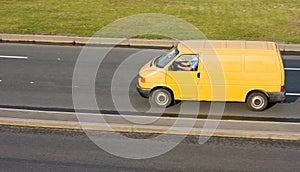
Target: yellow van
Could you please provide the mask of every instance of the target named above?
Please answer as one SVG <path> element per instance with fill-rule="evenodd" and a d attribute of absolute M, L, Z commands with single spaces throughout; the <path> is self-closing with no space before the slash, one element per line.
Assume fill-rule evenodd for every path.
<path fill-rule="evenodd" d="M 282 102 L 285 98 L 285 93 L 284 88 L 285 78 L 284 69 L 280 52 L 275 42 L 255 41 L 213 41 L 191 40 L 180 43 L 166 54 L 155 58 L 146 64 L 140 69 L 136 84 L 137 89 L 141 96 L 149 98 L 150 102 L 160 107 L 167 107 L 175 100 L 220 101 L 246 102 L 251 110 L 258 111 L 264 110 L 270 102 Z"/>

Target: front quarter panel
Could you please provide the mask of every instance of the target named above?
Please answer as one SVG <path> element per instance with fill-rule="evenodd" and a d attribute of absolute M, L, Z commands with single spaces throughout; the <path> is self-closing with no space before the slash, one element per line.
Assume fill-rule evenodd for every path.
<path fill-rule="evenodd" d="M 164 69 L 160 69 L 155 67 L 153 68 L 149 68 L 139 72 L 139 77 L 140 75 L 139 81 L 140 87 L 145 88 L 152 89 L 157 86 L 162 86 L 166 85 L 165 79 L 166 75 L 166 70 Z M 145 78 L 145 82 L 141 82 L 141 77 L 143 77 Z"/>

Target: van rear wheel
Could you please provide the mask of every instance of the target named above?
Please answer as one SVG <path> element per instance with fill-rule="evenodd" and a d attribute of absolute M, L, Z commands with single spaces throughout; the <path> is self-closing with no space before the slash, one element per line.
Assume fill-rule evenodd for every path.
<path fill-rule="evenodd" d="M 254 111 L 261 111 L 265 110 L 268 104 L 268 99 L 266 95 L 260 92 L 253 92 L 255 93 L 251 93 L 248 97 L 247 100 L 247 104 L 250 109 Z"/>
<path fill-rule="evenodd" d="M 168 91 L 164 89 L 157 89 L 152 92 L 151 91 L 150 98 L 150 103 L 162 108 L 168 107 L 171 103 L 172 101 L 172 97 L 169 91 Z"/>

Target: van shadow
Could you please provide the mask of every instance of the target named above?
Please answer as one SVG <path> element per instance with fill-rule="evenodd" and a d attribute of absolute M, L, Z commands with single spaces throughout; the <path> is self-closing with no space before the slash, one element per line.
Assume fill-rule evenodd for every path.
<path fill-rule="evenodd" d="M 294 103 L 298 100 L 299 96 L 286 96 L 285 100 L 282 102 L 285 104 L 289 104 Z M 266 109 L 266 110 L 270 109 L 278 103 L 269 103 L 267 108 Z"/>
<path fill-rule="evenodd" d="M 299 97 L 300 96 L 286 96 L 286 100 L 285 98 L 284 103 L 292 103 L 296 102 Z"/>

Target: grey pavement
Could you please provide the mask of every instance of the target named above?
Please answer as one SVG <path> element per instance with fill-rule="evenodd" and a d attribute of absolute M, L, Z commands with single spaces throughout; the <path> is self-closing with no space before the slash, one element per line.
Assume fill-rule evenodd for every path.
<path fill-rule="evenodd" d="M 197 138 L 193 137 L 188 137 L 174 149 L 163 155 L 154 158 L 142 160 L 131 160 L 113 156 L 96 146 L 84 133 L 79 131 L 65 130 L 10 127 L 0 126 L 0 137 L 5 139 L 0 139 L 0 171 L 11 172 L 15 171 L 32 172 L 46 172 L 50 171 L 63 172 L 70 171 L 74 172 L 91 171 L 114 171 L 118 172 L 129 171 L 168 171 L 172 172 L 177 171 L 203 171 L 207 172 L 220 171 L 228 172 L 239 171 L 258 171 L 287 172 L 298 171 L 300 167 L 299 159 L 300 157 L 299 141 L 278 141 L 229 138 L 212 138 L 203 145 L 197 144 Z M 153 135 L 129 134 L 133 138 L 142 139 Z M 108 139 L 112 138 L 109 132 L 99 132 L 99 136 Z M 160 140 L 160 142 L 169 143 L 169 140 Z"/>
<path fill-rule="evenodd" d="M 13 56 L 25 56 L 29 59 L 16 59 L 0 58 L 0 97 L 0 106 L 4 108 L 20 108 L 38 110 L 69 111 L 74 111 L 72 96 L 72 79 L 75 63 L 83 47 L 79 46 L 66 46 L 44 45 L 22 44 L 10 44 L 2 43 L 0 46 L 0 55 Z M 132 73 L 137 74 L 138 69 L 146 62 L 150 59 L 164 52 L 159 49 L 116 48 L 114 48 L 107 56 L 101 65 L 96 78 L 96 98 L 98 103 L 99 109 L 84 109 L 93 112 L 100 110 L 106 113 L 118 114 L 118 111 L 127 112 L 138 112 L 131 115 L 137 115 L 140 113 L 146 114 L 150 106 L 148 100 L 143 98 L 139 95 L 134 87 L 134 81 L 131 81 L 128 92 L 125 87 L 117 87 L 115 91 L 121 100 L 123 94 L 129 94 L 130 101 L 134 109 L 116 107 L 112 99 L 111 89 L 112 78 L 116 70 L 127 57 L 131 56 L 135 61 L 128 65 L 123 66 L 126 71 L 136 70 Z M 288 96 L 285 103 L 279 103 L 272 106 L 263 112 L 255 112 L 249 111 L 245 103 L 226 103 L 223 117 L 231 119 L 248 118 L 271 118 L 291 120 L 295 119 L 299 119 L 299 103 L 298 99 L 300 91 L 300 75 L 298 70 L 286 70 L 286 91 L 289 93 L 296 93 L 296 95 Z M 285 68 L 300 68 L 300 55 L 283 55 Z M 199 115 L 207 115 L 212 103 L 208 102 L 194 102 L 198 107 L 200 103 Z M 167 116 L 174 116 L 178 113 L 183 103 L 179 103 L 167 109 L 164 113 Z M 89 49 L 102 52 L 108 48 L 102 47 L 89 47 Z M 186 118 L 193 113 L 188 110 L 185 110 Z M 87 62 L 87 65 L 91 65 L 95 62 Z M 123 84 L 122 79 L 120 84 Z"/>
<path fill-rule="evenodd" d="M 20 125 L 25 124 L 31 126 L 65 128 L 81 128 L 78 124 L 76 116 L 72 113 L 74 109 L 72 97 L 72 79 L 75 63 L 84 47 L 78 46 L 39 45 L 31 44 L 12 44 L 2 43 L 0 46 L 0 97 L 0 107 L 14 109 L 23 109 L 47 111 L 55 111 L 53 112 L 43 112 L 1 109 L 0 115 L 2 124 L 11 125 Z M 299 74 L 300 62 L 299 55 L 295 54 L 285 54 L 283 57 L 286 70 L 286 91 L 297 95 L 288 96 L 286 102 L 273 105 L 263 112 L 255 112 L 249 111 L 245 103 L 226 103 L 224 113 L 222 117 L 212 114 L 208 114 L 210 108 L 213 103 L 207 102 L 180 102 L 163 112 L 163 117 L 177 117 L 182 107 L 184 112 L 180 117 L 191 118 L 195 118 L 196 114 L 199 119 L 192 134 L 199 134 L 199 128 L 203 128 L 203 118 L 223 119 L 218 131 L 214 134 L 220 136 L 266 138 L 299 139 L 298 124 L 300 122 L 299 113 L 299 103 L 298 99 L 300 91 L 298 86 L 300 81 Z M 128 64 L 123 65 L 126 72 L 136 75 L 139 68 L 148 60 L 164 52 L 166 50 L 154 49 L 124 48 L 114 48 L 107 56 L 101 65 L 96 77 L 96 98 L 100 109 L 78 109 L 82 112 L 99 113 L 99 110 L 105 114 L 110 114 L 112 120 L 108 122 L 114 124 L 121 131 L 148 132 L 156 132 L 163 133 L 172 123 L 173 119 L 162 119 L 148 128 L 141 125 L 122 123 L 124 119 L 118 118 L 119 113 L 131 116 L 136 119 L 141 118 L 161 116 L 161 113 L 147 112 L 149 108 L 149 103 L 147 99 L 141 98 L 134 87 L 134 82 L 129 80 L 129 92 L 123 84 L 126 80 L 126 75 L 122 78 L 116 88 L 112 89 L 112 79 L 118 68 L 129 56 L 134 60 Z M 112 98 L 112 93 L 117 93 L 117 99 L 122 100 L 123 93 L 128 94 L 133 108 L 115 106 L 114 102 Z M 87 47 L 87 50 L 100 53 L 107 50 L 107 47 Z M 178 134 L 182 130 L 186 129 L 184 125 L 173 130 L 173 134 Z M 94 126 L 93 129 L 108 130 L 102 126 Z M 83 61 L 85 65 L 90 66 L 96 62 Z M 95 117 L 90 117 L 85 118 L 90 122 L 94 122 Z M 193 107 L 201 107 L 195 115 Z"/>

